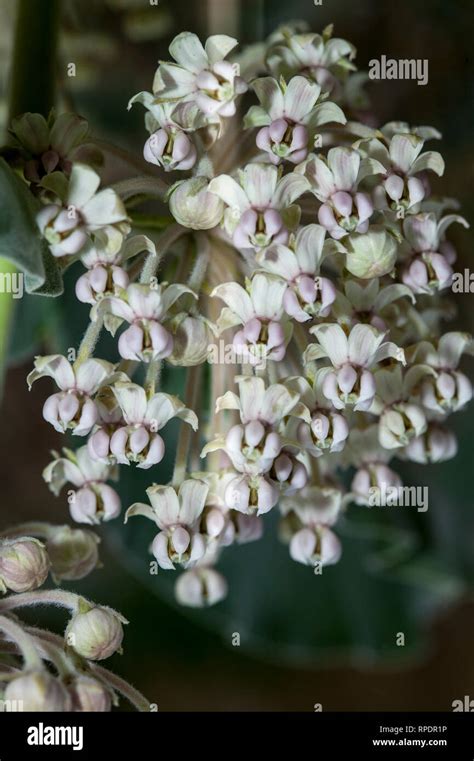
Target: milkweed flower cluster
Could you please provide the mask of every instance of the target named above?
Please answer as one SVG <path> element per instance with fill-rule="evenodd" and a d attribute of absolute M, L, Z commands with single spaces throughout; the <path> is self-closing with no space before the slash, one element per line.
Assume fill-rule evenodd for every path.
<path fill-rule="evenodd" d="M 91 524 L 116 518 L 121 510 L 118 495 L 108 483 L 125 465 L 149 470 L 148 502 L 135 502 L 125 515 L 148 518 L 158 529 L 150 549 L 161 570 L 183 569 L 175 593 L 183 605 L 202 606 L 219 602 L 227 592 L 226 582 L 215 567 L 225 546 L 260 539 L 270 510 L 281 512 L 280 533 L 294 561 L 310 566 L 335 564 L 343 551 L 337 525 L 349 502 L 367 506 L 372 487 L 402 486 L 393 461 L 442 462 L 456 454 L 456 439 L 446 426 L 448 415 L 463 408 L 472 397 L 471 383 L 458 367 L 463 353 L 474 350 L 470 335 L 443 331 L 439 298 L 451 284 L 455 251 L 446 234 L 453 221 L 468 226 L 460 215 L 445 212 L 454 202 L 432 195 L 430 181 L 444 172 L 443 158 L 424 144 L 441 137 L 435 129 L 394 121 L 377 129 L 363 122 L 354 105 L 361 78 L 355 71 L 353 45 L 332 35 L 332 27 L 314 35 L 298 25 L 277 30 L 263 45 L 238 56 L 236 39 L 216 34 L 203 43 L 193 34 L 184 31 L 170 43 L 171 61 L 159 64 L 151 90 L 138 93 L 128 103 L 144 105 L 147 137 L 142 155 L 156 170 L 156 187 L 150 177 L 100 190 L 98 174 L 84 163 L 73 162 L 69 174 L 43 178 L 38 225 L 52 252 L 65 265 L 79 259 L 86 269 L 76 284 L 77 299 L 90 307 L 90 324 L 75 359 L 57 356 L 37 357 L 29 383 L 48 375 L 59 388 L 44 405 L 44 417 L 55 429 L 83 439 L 77 452 L 66 449 L 45 470 L 44 477 L 56 494 L 69 482 L 75 498 L 69 503 L 73 520 Z M 155 238 L 135 233 L 132 195 L 158 196 L 169 205 L 169 222 Z M 175 417 L 181 421 L 172 481 L 163 484 L 159 465 L 166 451 L 166 425 Z M 186 368 L 186 391 L 183 400 L 159 389 L 161 364 Z M 117 339 L 115 365 L 92 356 L 102 326 Z M 209 360 L 218 341 L 233 350 L 218 362 Z M 202 386 L 205 361 L 210 363 L 210 391 Z"/>

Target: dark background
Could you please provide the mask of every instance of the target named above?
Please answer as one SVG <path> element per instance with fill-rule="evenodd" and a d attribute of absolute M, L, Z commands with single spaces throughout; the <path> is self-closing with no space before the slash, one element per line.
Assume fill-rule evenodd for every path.
<path fill-rule="evenodd" d="M 474 693 L 474 606 L 472 599 L 474 532 L 472 489 L 472 412 L 472 408 L 452 418 L 459 437 L 460 453 L 455 462 L 429 469 L 427 477 L 436 504 L 426 517 L 430 527 L 430 541 L 438 547 L 446 567 L 463 578 L 462 590 L 444 597 L 426 616 L 413 609 L 421 632 L 420 645 L 394 660 L 377 647 L 360 649 L 357 634 L 344 655 L 326 650 L 298 652 L 298 643 L 282 650 L 276 617 L 266 616 L 265 640 L 254 646 L 231 647 L 232 625 L 218 626 L 214 617 L 192 617 L 163 601 L 160 581 L 153 580 L 158 594 L 150 594 L 150 578 L 142 585 L 136 559 L 132 563 L 110 524 L 100 529 L 104 567 L 75 589 L 118 609 L 132 621 L 126 632 L 124 656 L 112 658 L 110 665 L 139 688 L 162 710 L 310 710 L 318 702 L 327 710 L 450 710 L 452 701 Z M 428 58 L 430 82 L 424 88 L 411 81 L 372 82 L 368 88 L 381 124 L 394 119 L 435 126 L 444 134 L 440 148 L 448 166 L 441 185 L 443 194 L 460 198 L 463 215 L 473 221 L 473 61 L 474 3 L 457 0 L 342 1 L 326 0 L 316 8 L 310 0 L 258 2 L 191 2 L 187 0 L 161 0 L 157 9 L 144 0 L 64 2 L 58 75 L 63 108 L 76 110 L 90 120 L 95 136 L 104 137 L 140 155 L 145 136 L 140 108 L 127 113 L 125 104 L 133 93 L 150 87 L 158 59 L 167 57 L 166 46 L 178 31 L 237 33 L 242 42 L 255 42 L 285 20 L 305 18 L 316 32 L 333 21 L 336 35 L 350 40 L 358 48 L 357 67 L 366 68 L 371 57 Z M 57 343 L 56 325 L 37 304 L 26 313 L 23 304 L 17 308 L 11 347 L 11 362 L 0 412 L 0 482 L 2 489 L 1 526 L 37 518 L 60 522 L 68 521 L 65 499 L 52 497 L 40 477 L 50 449 L 58 449 L 65 442 L 41 419 L 41 406 L 49 391 L 47 380 L 28 394 L 25 379 L 34 349 L 48 350 Z M 0 0 L 0 47 L 3 93 L 8 88 L 8 61 L 15 1 Z M 471 266 L 472 233 L 453 228 L 451 236 L 459 252 L 458 270 Z M 373 609 L 383 617 L 379 599 L 351 598 L 350 576 L 341 575 L 338 582 L 350 589 L 347 605 L 355 607 L 349 618 Z M 454 326 L 473 331 L 472 293 L 455 297 L 459 314 Z M 268 608 L 285 618 L 285 597 L 277 582 L 268 585 Z M 315 593 L 310 570 L 297 569 L 308 609 L 313 606 Z M 79 334 L 88 313 L 81 306 L 67 316 Z M 388 583 L 383 601 L 389 608 L 401 592 Z M 62 627 L 61 615 L 48 618 L 35 612 L 32 620 Z M 115 164 L 107 167 L 106 182 L 124 174 L 124 168 Z M 248 601 L 234 597 L 232 613 L 236 618 Z M 66 78 L 67 62 L 76 62 L 77 78 Z M 28 350 L 18 340 L 22 331 L 32 335 Z M 423 602 L 422 592 L 409 603 L 414 609 Z M 418 469 L 406 469 L 416 483 Z M 140 537 L 144 564 L 147 546 Z"/>

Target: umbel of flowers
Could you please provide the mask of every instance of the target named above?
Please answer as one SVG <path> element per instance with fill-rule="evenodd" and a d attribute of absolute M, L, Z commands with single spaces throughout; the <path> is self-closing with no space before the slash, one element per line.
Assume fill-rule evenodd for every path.
<path fill-rule="evenodd" d="M 69 484 L 71 516 L 76 522 L 92 524 L 117 518 L 122 506 L 110 480 L 118 479 L 123 466 L 149 470 L 148 500 L 130 505 L 126 517 L 143 516 L 157 526 L 151 550 L 161 570 L 183 569 L 175 588 L 181 603 L 197 607 L 221 601 L 227 584 L 215 566 L 224 547 L 260 539 L 270 510 L 281 511 L 281 531 L 293 560 L 310 566 L 335 564 L 344 550 L 338 537 L 338 520 L 348 504 L 369 505 L 370 489 L 402 484 L 396 472 L 397 458 L 420 463 L 442 462 L 456 454 L 456 441 L 446 424 L 449 415 L 462 409 L 472 397 L 471 383 L 458 367 L 464 353 L 473 351 L 472 339 L 464 333 L 444 330 L 441 301 L 451 283 L 456 253 L 446 234 L 452 222 L 467 226 L 450 200 L 432 194 L 431 183 L 445 171 L 441 155 L 425 145 L 441 137 L 435 129 L 396 121 L 378 127 L 367 103 L 361 111 L 360 75 L 355 72 L 353 45 L 332 35 L 332 27 L 317 35 L 297 26 L 280 28 L 261 46 L 236 54 L 237 40 L 223 35 L 210 36 L 204 44 L 193 33 L 181 32 L 170 45 L 170 61 L 159 64 L 150 90 L 136 94 L 129 103 L 145 106 L 146 140 L 143 153 L 152 174 L 102 189 L 97 171 L 68 154 L 67 171 L 55 167 L 35 178 L 35 192 L 44 205 L 37 218 L 41 232 L 63 267 L 80 259 L 85 269 L 75 288 L 79 301 L 90 306 L 90 325 L 73 361 L 56 355 L 37 358 L 29 383 L 48 375 L 57 387 L 44 406 L 44 418 L 58 430 L 79 438 L 77 451 L 67 449 L 45 468 L 44 477 L 56 494 Z M 169 220 L 153 239 L 138 232 L 133 213 L 139 196 L 169 204 Z M 181 420 L 172 482 L 163 484 L 159 465 L 167 446 L 166 425 L 174 418 Z M 162 363 L 186 368 L 186 391 L 183 400 L 159 388 Z M 95 348 L 102 328 L 117 338 L 115 364 L 96 357 Z M 203 386 L 203 365 L 210 362 L 210 390 Z"/>

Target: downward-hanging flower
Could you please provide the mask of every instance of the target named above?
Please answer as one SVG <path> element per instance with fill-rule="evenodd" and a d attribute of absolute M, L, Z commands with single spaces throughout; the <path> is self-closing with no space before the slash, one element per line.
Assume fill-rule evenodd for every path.
<path fill-rule="evenodd" d="M 256 138 L 257 146 L 268 154 L 269 160 L 274 164 L 278 164 L 283 160 L 287 160 L 294 164 L 298 164 L 306 158 L 309 147 L 318 127 L 329 122 L 345 123 L 346 119 L 341 109 L 335 104 L 320 98 L 322 88 L 302 76 L 294 76 L 287 84 L 283 78 L 278 81 L 270 76 L 255 80 L 252 85 L 260 102 L 260 106 L 252 106 L 246 116 L 244 122 L 245 127 L 261 127 Z"/>
<path fill-rule="evenodd" d="M 443 335 L 439 340 L 436 346 L 426 341 L 421 342 L 414 350 L 412 360 L 427 365 L 434 370 L 432 377 L 426 377 L 421 387 L 420 397 L 422 405 L 431 412 L 436 414 L 440 417 L 463 408 L 471 399 L 473 395 L 472 384 L 468 377 L 457 369 L 460 360 L 463 353 L 474 354 L 474 344 L 471 336 L 467 333 L 455 332 L 450 332 Z"/>
<path fill-rule="evenodd" d="M 274 75 L 288 77 L 294 74 L 302 73 L 310 77 L 319 84 L 324 91 L 328 92 L 340 90 L 339 81 L 343 73 L 356 69 L 351 62 L 357 52 L 353 45 L 345 40 L 338 38 L 332 38 L 332 24 L 320 34 L 309 32 L 298 33 L 291 26 L 283 28 L 272 36 L 266 55 L 266 64 Z"/>
<path fill-rule="evenodd" d="M 358 150 L 342 147 L 330 148 L 327 156 L 310 156 L 304 169 L 305 174 L 309 181 L 311 191 L 322 204 L 318 211 L 318 217 L 320 224 L 327 229 L 332 238 L 339 240 L 352 232 L 363 233 L 367 232 L 370 218 L 374 210 L 371 198 L 367 193 L 358 191 L 359 183 L 366 177 L 384 171 L 383 166 L 372 160 L 362 159 Z"/>
<path fill-rule="evenodd" d="M 287 314 L 300 322 L 304 322 L 316 317 L 326 317 L 329 313 L 336 296 L 336 290 L 331 280 L 318 274 L 327 249 L 324 245 L 326 232 L 320 225 L 312 224 L 300 229 L 295 238 L 289 241 L 287 247 L 280 244 L 273 245 L 265 251 L 259 259 L 260 266 L 266 271 L 284 280 L 288 285 L 283 295 L 283 307 Z"/>
<path fill-rule="evenodd" d="M 286 289 L 286 283 L 279 279 L 262 274 L 255 274 L 246 289 L 236 283 L 225 283 L 216 287 L 211 295 L 223 300 L 227 305 L 222 311 L 217 324 L 218 330 L 222 332 L 237 325 L 242 325 L 242 329 L 234 335 L 233 344 L 236 352 L 244 361 L 254 365 L 262 365 L 268 360 L 280 361 L 285 355 L 286 347 L 291 336 L 291 323 L 282 321 L 284 311 L 283 300 Z"/>
<path fill-rule="evenodd" d="M 377 396 L 371 411 L 379 416 L 379 442 L 386 449 L 406 447 L 411 439 L 421 435 L 426 429 L 426 418 L 421 405 L 416 403 L 415 397 L 415 390 L 428 374 L 434 374 L 428 366 L 420 365 L 413 365 L 404 374 L 400 366 L 379 369 L 375 373 Z"/>
<path fill-rule="evenodd" d="M 155 522 L 160 530 L 153 541 L 151 549 L 160 567 L 166 570 L 175 569 L 175 563 L 185 568 L 191 567 L 204 556 L 206 545 L 205 539 L 198 531 L 199 520 L 204 508 L 209 485 L 197 479 L 187 479 L 177 489 L 172 486 L 153 485 L 146 490 L 151 506 L 143 503 L 135 503 L 127 510 L 126 520 L 132 516 L 141 515 Z"/>
<path fill-rule="evenodd" d="M 338 452 L 343 449 L 349 433 L 349 426 L 347 420 L 341 413 L 336 411 L 324 395 L 316 373 L 312 382 L 301 376 L 288 379 L 286 385 L 296 390 L 300 397 L 300 402 L 307 408 L 307 419 L 299 420 L 295 418 L 291 421 L 293 426 L 296 426 L 296 437 L 302 448 L 313 457 L 319 457 L 326 452 Z"/>
<path fill-rule="evenodd" d="M 298 406 L 299 394 L 281 384 L 274 384 L 266 388 L 263 379 L 250 376 L 244 376 L 237 379 L 239 386 L 239 396 L 232 392 L 228 392 L 217 400 L 216 411 L 231 409 L 239 410 L 241 422 L 230 429 L 226 437 L 218 437 L 206 445 L 201 455 L 203 457 L 216 450 L 223 450 L 238 473 L 226 486 L 225 495 L 225 505 L 242 513 L 259 515 L 269 511 L 277 502 L 279 493 L 278 482 L 274 481 L 267 475 L 277 460 L 285 444 L 292 444 L 296 442 L 287 441 L 279 432 L 282 423 L 289 415 L 305 415 L 303 406 Z"/>
<path fill-rule="evenodd" d="M 429 170 L 440 176 L 444 173 L 444 160 L 438 152 L 430 151 L 422 153 L 425 140 L 425 133 L 417 134 L 405 132 L 402 125 L 396 132 L 390 128 L 384 140 L 375 138 L 368 141 L 367 153 L 384 167 L 382 174 L 382 187 L 393 209 L 401 209 L 407 211 L 417 206 L 427 196 L 427 188 L 423 178 L 423 173 Z M 434 137 L 429 131 L 426 137 Z"/>
<path fill-rule="evenodd" d="M 341 543 L 331 528 L 338 520 L 344 503 L 341 492 L 336 489 L 313 486 L 309 486 L 296 494 L 282 499 L 280 507 L 282 513 L 285 517 L 283 521 L 283 536 L 287 536 L 290 542 L 290 556 L 297 562 L 315 567 L 319 562 L 322 566 L 337 563 L 342 553 Z"/>
<path fill-rule="evenodd" d="M 167 329 L 163 326 L 163 322 L 169 317 L 168 313 L 171 307 L 182 294 L 186 293 L 195 294 L 187 287 L 180 284 L 173 284 L 168 286 L 161 284 L 155 286 L 143 284 L 133 283 L 119 296 L 106 297 L 100 301 L 99 308 L 105 311 L 109 311 L 115 316 L 131 324 L 121 335 L 118 342 L 118 349 L 121 356 L 125 359 L 148 362 L 164 358 L 170 355 L 173 349 L 173 338 Z"/>
<path fill-rule="evenodd" d="M 390 468 L 388 464 L 393 456 L 393 452 L 389 451 L 381 444 L 379 436 L 379 429 L 377 425 L 372 425 L 364 429 L 352 429 L 344 454 L 345 465 L 351 465 L 357 469 L 351 484 L 351 492 L 357 505 L 370 505 L 371 489 L 383 490 L 392 487 L 402 487 L 402 482 L 398 474 Z"/>
<path fill-rule="evenodd" d="M 112 188 L 106 188 L 97 193 L 100 183 L 100 177 L 95 171 L 86 165 L 77 163 L 73 166 L 69 182 L 59 184 L 56 180 L 52 189 L 56 192 L 60 199 L 61 203 L 48 204 L 39 211 L 36 218 L 39 229 L 49 244 L 52 256 L 59 257 L 76 254 L 83 249 L 89 239 L 89 234 L 101 229 L 106 233 L 111 227 L 111 236 L 130 231 L 127 214 L 122 201 Z"/>
<path fill-rule="evenodd" d="M 332 313 L 339 323 L 351 326 L 360 322 L 367 322 L 379 331 L 386 331 L 394 315 L 399 316 L 401 310 L 393 311 L 395 302 L 405 297 L 409 297 L 412 303 L 416 302 L 412 291 L 408 286 L 397 283 L 381 287 L 379 278 L 374 278 L 362 284 L 354 280 L 347 280 L 344 284 L 344 293 L 338 292 L 333 306 Z M 391 312 L 387 311 L 391 308 Z"/>
<path fill-rule="evenodd" d="M 342 409 L 347 406 L 364 411 L 369 410 L 375 395 L 375 379 L 370 369 L 383 359 L 392 358 L 399 362 L 405 363 L 405 356 L 403 350 L 392 342 L 384 342 L 385 333 L 380 333 L 371 326 L 359 324 L 354 326 L 348 336 L 339 324 L 323 324 L 312 327 L 309 331 L 316 336 L 319 344 L 310 344 L 305 353 L 305 361 L 310 361 L 328 357 L 334 368 L 323 368 L 318 375 L 318 381 L 326 398 L 330 400 L 336 409 Z"/>
<path fill-rule="evenodd" d="M 84 436 L 90 432 L 98 418 L 98 409 L 92 397 L 102 387 L 111 383 L 122 376 L 115 373 L 115 366 L 103 360 L 95 359 L 88 359 L 76 366 L 60 355 L 49 355 L 42 357 L 36 357 L 33 371 L 28 376 L 27 380 L 30 390 L 33 383 L 41 377 L 51 376 L 61 391 L 48 397 L 43 407 L 43 416 L 58 432 L 63 433 L 67 430 L 71 430 L 74 435 Z"/>
<path fill-rule="evenodd" d="M 92 456 L 103 462 L 110 462 L 111 458 L 121 464 L 137 463 L 137 467 L 147 469 L 161 461 L 165 452 L 165 444 L 158 432 L 174 417 L 180 418 L 197 430 L 198 421 L 194 412 L 186 407 L 178 398 L 162 392 L 155 394 L 148 400 L 144 388 L 134 383 L 126 382 L 117 382 L 112 387 L 125 424 L 117 426 L 111 435 L 105 426 L 95 431 L 89 441 L 89 450 Z"/>
<path fill-rule="evenodd" d="M 235 98 L 247 90 L 247 84 L 240 78 L 238 64 L 224 60 L 238 43 L 235 39 L 225 35 L 214 35 L 208 38 L 204 47 L 195 33 L 183 32 L 173 39 L 168 51 L 177 63 L 161 63 L 156 73 L 153 89 L 157 103 L 193 101 L 206 116 L 228 117 L 235 114 Z"/>
<path fill-rule="evenodd" d="M 98 524 L 102 521 L 108 521 L 118 516 L 121 509 L 120 499 L 115 490 L 106 483 L 110 479 L 117 480 L 118 475 L 117 470 L 106 464 L 98 462 L 90 457 L 88 449 L 85 445 L 74 452 L 64 447 L 62 457 L 57 457 L 43 470 L 43 478 L 53 493 L 57 496 L 61 491 L 66 483 L 71 483 L 75 488 L 73 494 L 68 496 L 68 501 L 71 516 L 77 523 Z"/>
<path fill-rule="evenodd" d="M 128 105 L 129 110 L 135 102 L 142 103 L 147 110 L 145 123 L 151 134 L 144 146 L 143 154 L 146 161 L 161 167 L 166 171 L 183 171 L 191 169 L 197 161 L 197 150 L 192 138 L 192 132 L 206 125 L 206 121 L 202 114 L 194 103 L 157 103 L 154 95 L 148 92 L 140 92 L 131 98 Z"/>
<path fill-rule="evenodd" d="M 455 260 L 455 251 L 444 239 L 444 233 L 450 224 L 456 221 L 468 229 L 469 225 L 464 218 L 458 215 L 449 215 L 438 221 L 434 213 L 423 213 L 407 217 L 403 224 L 403 232 L 410 251 L 410 257 L 402 275 L 403 282 L 411 288 L 416 293 L 431 293 L 448 287 L 452 281 L 453 272 L 452 265 Z"/>
<path fill-rule="evenodd" d="M 289 231 L 297 226 L 300 216 L 300 209 L 293 202 L 309 189 L 309 183 L 301 174 L 291 173 L 282 176 L 280 171 L 274 166 L 260 163 L 251 163 L 238 173 L 238 181 L 227 175 L 222 175 L 210 181 L 209 192 L 216 194 L 228 207 L 224 215 L 224 226 L 233 239 L 235 246 L 239 248 L 260 250 L 274 243 L 287 243 Z"/>

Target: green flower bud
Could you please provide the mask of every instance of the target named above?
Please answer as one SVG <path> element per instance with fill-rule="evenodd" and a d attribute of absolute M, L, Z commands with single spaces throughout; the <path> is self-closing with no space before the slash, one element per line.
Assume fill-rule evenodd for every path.
<path fill-rule="evenodd" d="M 362 279 L 368 279 L 382 276 L 389 273 L 393 270 L 397 256 L 397 244 L 395 239 L 391 234 L 387 233 L 383 227 L 373 225 L 367 233 L 361 234 L 354 233 L 350 235 L 345 243 L 347 252 L 346 267 L 351 274 Z"/>
<path fill-rule="evenodd" d="M 169 196 L 169 208 L 176 221 L 185 227 L 196 230 L 210 229 L 217 226 L 221 221 L 224 210 L 224 205 L 221 199 L 216 195 L 207 191 L 209 180 L 203 176 L 199 176 L 179 182 L 171 189 Z"/>
<path fill-rule="evenodd" d="M 46 547 L 51 563 L 53 576 L 56 581 L 65 580 L 69 581 L 82 579 L 97 567 L 99 561 L 98 552 L 98 545 L 100 540 L 93 532 L 82 529 L 73 529 L 68 526 L 62 526 L 54 530 L 47 542 Z"/>

